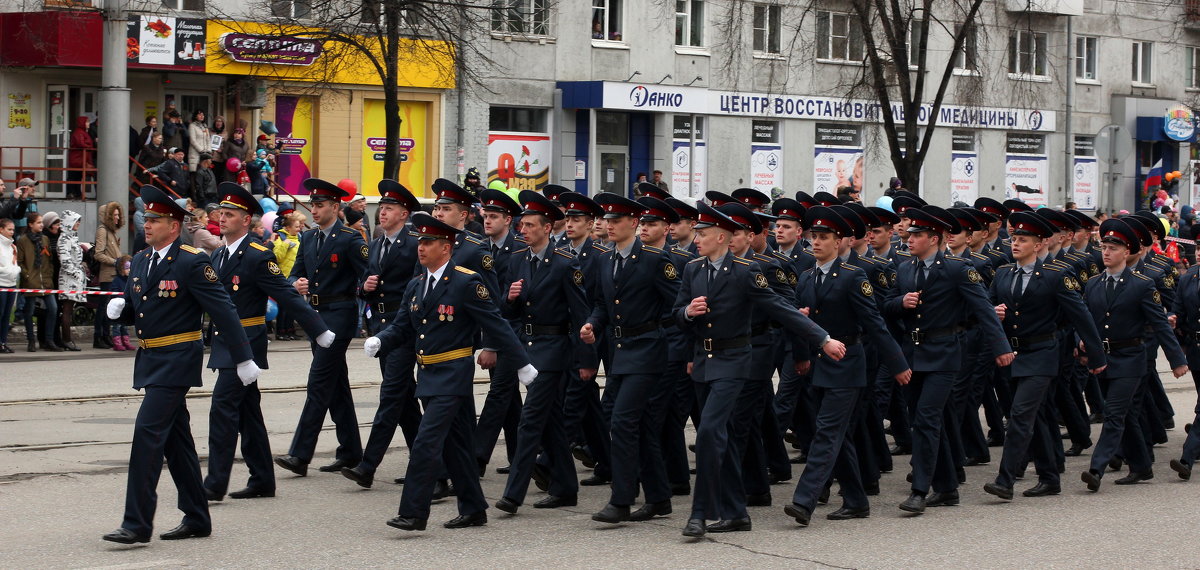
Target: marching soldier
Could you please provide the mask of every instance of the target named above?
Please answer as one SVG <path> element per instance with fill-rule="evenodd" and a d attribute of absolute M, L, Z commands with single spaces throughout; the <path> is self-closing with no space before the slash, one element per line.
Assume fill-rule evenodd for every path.
<path fill-rule="evenodd" d="M 349 384 L 346 351 L 357 330 L 357 286 L 366 268 L 369 250 L 360 233 L 344 226 L 339 217 L 341 198 L 347 195 L 346 191 L 324 180 L 309 178 L 303 182 L 309 191 L 314 221 L 318 227 L 302 234 L 300 249 L 288 280 L 301 295 L 307 295 L 310 303 L 337 337 L 331 346 L 324 347 L 312 342 L 313 361 L 310 368 L 307 395 L 288 454 L 275 458 L 276 464 L 300 476 L 306 476 L 327 412 L 335 422 L 338 445 L 334 462 L 319 468 L 323 472 L 339 472 L 341 468 L 356 466 L 361 459 L 362 448 L 357 419 Z"/>
<path fill-rule="evenodd" d="M 384 234 L 371 241 L 368 254 L 368 268 L 358 290 L 372 314 L 368 326 L 374 334 L 388 327 L 405 301 L 403 295 L 418 266 L 416 238 L 410 235 L 407 224 L 412 214 L 421 210 L 421 204 L 408 189 L 394 180 L 384 179 L 377 184 L 380 195 L 378 229 Z M 367 489 L 372 486 L 374 474 L 381 463 L 399 425 L 407 446 L 411 449 L 420 424 L 421 412 L 415 393 L 415 378 L 416 352 L 407 348 L 403 350 L 393 350 L 378 359 L 382 377 L 378 404 L 362 459 L 357 466 L 341 468 L 342 475 Z"/>
<path fill-rule="evenodd" d="M 260 372 L 236 311 L 203 251 L 180 243 L 179 234 L 187 212 L 154 186 L 143 186 L 140 193 L 146 207 L 145 237 L 149 248 L 135 255 L 123 297 L 116 297 L 107 304 L 107 317 L 136 326 L 139 349 L 134 366 L 134 388 L 146 390 L 136 418 L 130 457 L 124 519 L 120 528 L 103 536 L 103 540 L 125 544 L 149 543 L 157 500 L 156 489 L 165 455 L 168 468 L 178 490 L 178 504 L 185 517 L 179 526 L 159 536 L 165 541 L 210 536 L 212 525 L 195 447 L 191 434 L 185 396 L 191 387 L 201 386 L 203 354 L 201 316 L 207 311 L 219 331 L 226 336 L 231 357 L 242 384 L 255 383 Z"/>
<path fill-rule="evenodd" d="M 664 200 L 678 215 L 681 221 L 672 224 L 670 230 L 670 237 L 676 247 L 693 255 L 697 255 L 694 240 L 694 228 L 698 213 L 695 207 L 675 198 L 668 198 Z"/>
<path fill-rule="evenodd" d="M 772 406 L 779 430 L 778 438 L 782 439 L 789 428 L 793 430 L 797 443 L 806 452 L 812 436 L 814 412 L 807 397 L 810 375 L 797 373 L 794 364 L 796 360 L 791 341 L 782 335 L 778 337 L 775 355 L 775 369 L 779 376 L 778 387 L 773 397 Z M 778 248 L 775 252 L 776 256 L 787 260 L 784 265 L 789 285 L 793 289 L 800 273 L 812 267 L 815 261 L 811 253 L 802 245 L 803 233 L 802 222 L 806 207 L 791 198 L 779 198 L 772 203 L 772 213 L 775 217 L 774 236 Z M 790 467 L 777 475 L 791 479 Z"/>
<path fill-rule="evenodd" d="M 988 234 L 985 242 L 988 248 L 995 250 L 1003 254 L 1006 259 L 1011 260 L 1010 242 L 1000 237 L 1000 232 L 1011 213 L 1008 207 L 993 198 L 981 197 L 974 202 L 974 208 L 997 218 L 996 220 L 989 223 L 987 228 Z"/>
<path fill-rule="evenodd" d="M 330 347 L 335 337 L 319 316 L 287 282 L 270 249 L 256 241 L 247 239 L 252 215 L 262 215 L 262 209 L 255 197 L 238 184 L 226 182 L 219 186 L 221 199 L 212 215 L 218 220 L 225 244 L 213 252 L 214 268 L 227 294 L 236 308 L 251 346 L 256 364 L 262 369 L 268 369 L 265 315 L 268 297 L 272 298 L 299 322 L 308 336 L 323 348 Z M 276 487 L 268 436 L 260 406 L 261 397 L 257 383 L 243 385 L 237 375 L 236 366 L 228 341 L 229 336 L 215 331 L 208 368 L 218 369 L 218 377 L 213 392 L 210 413 L 208 474 L 205 480 L 205 490 L 209 500 L 220 501 L 227 490 L 239 433 L 242 438 L 242 456 L 251 474 L 246 488 L 228 494 L 232 499 L 274 497 Z"/>
<path fill-rule="evenodd" d="M 475 416 L 472 383 L 474 368 L 472 357 L 476 337 L 483 328 L 495 347 L 519 365 L 518 377 L 528 384 L 539 372 L 529 364 L 524 350 L 507 322 L 500 314 L 486 285 L 477 273 L 454 263 L 452 255 L 455 236 L 460 230 L 420 212 L 411 217 L 418 240 L 418 258 L 422 268 L 417 278 L 411 279 L 404 293 L 404 301 L 389 327 L 364 342 L 364 350 L 369 357 L 395 350 L 415 349 L 419 366 L 416 394 L 425 407 L 420 426 L 412 446 L 398 515 L 387 522 L 388 526 L 409 531 L 426 529 L 436 479 L 445 467 L 457 491 L 459 516 L 445 523 L 445 528 L 463 528 L 487 524 L 486 502 L 480 487 L 472 440 Z"/>
<path fill-rule="evenodd" d="M 1178 289 L 1172 309 L 1177 318 L 1177 327 L 1197 391 L 1196 418 L 1188 427 L 1182 450 L 1178 459 L 1171 459 L 1169 466 L 1183 480 L 1190 480 L 1193 467 L 1200 454 L 1200 376 L 1196 375 L 1200 367 L 1200 264 L 1190 268 L 1179 280 Z"/>

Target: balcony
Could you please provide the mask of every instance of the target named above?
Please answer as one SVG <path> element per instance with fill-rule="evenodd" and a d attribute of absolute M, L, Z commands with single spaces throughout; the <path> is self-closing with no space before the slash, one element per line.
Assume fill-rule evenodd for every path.
<path fill-rule="evenodd" d="M 1200 30 L 1200 0 L 1185 0 L 1184 5 L 1184 17 L 1182 21 L 1184 27 L 1189 29 Z"/>
<path fill-rule="evenodd" d="M 1006 0 L 1006 8 L 1008 12 L 1029 13 L 1052 15 L 1061 15 L 1078 16 L 1083 14 L 1083 0 Z M 1186 0 L 1190 4 L 1198 0 Z"/>

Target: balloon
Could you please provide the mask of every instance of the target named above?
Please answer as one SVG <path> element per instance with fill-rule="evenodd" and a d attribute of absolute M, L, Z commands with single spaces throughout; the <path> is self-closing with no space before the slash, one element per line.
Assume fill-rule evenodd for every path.
<path fill-rule="evenodd" d="M 885 209 L 889 211 L 894 211 L 892 207 L 893 198 L 890 196 L 881 196 L 877 201 L 875 205 L 877 207 Z"/>
<path fill-rule="evenodd" d="M 238 172 L 242 166 L 242 161 L 236 157 L 232 157 L 226 160 L 226 168 L 229 172 L 234 173 Z"/>
<path fill-rule="evenodd" d="M 261 206 L 264 212 L 276 212 L 278 209 L 278 204 L 274 200 L 270 198 L 264 197 L 259 200 Z"/>
<path fill-rule="evenodd" d="M 342 198 L 342 201 L 347 202 L 351 201 L 358 192 L 357 185 L 352 179 L 343 179 L 337 183 L 338 187 L 347 192 L 348 195 Z"/>
<path fill-rule="evenodd" d="M 1173 177 L 1176 179 L 1181 178 L 1182 174 L 1181 171 L 1173 171 Z"/>
<path fill-rule="evenodd" d="M 265 317 L 267 321 L 271 321 L 275 320 L 278 315 L 279 311 L 278 305 L 274 299 L 268 298 L 267 305 Z"/>
<path fill-rule="evenodd" d="M 264 213 L 261 218 L 261 221 L 266 231 L 269 232 L 274 228 L 274 224 L 277 217 L 277 211 L 270 211 Z"/>

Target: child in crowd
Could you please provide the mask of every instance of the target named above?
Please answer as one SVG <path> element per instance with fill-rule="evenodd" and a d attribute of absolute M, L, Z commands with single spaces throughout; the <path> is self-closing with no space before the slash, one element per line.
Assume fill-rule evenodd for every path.
<path fill-rule="evenodd" d="M 116 265 L 117 271 L 109 289 L 110 291 L 119 292 L 124 292 L 131 266 L 132 257 L 128 255 L 124 255 L 117 259 Z M 126 325 L 122 324 L 117 321 L 112 321 L 111 324 L 113 351 L 137 350 L 130 340 L 127 330 Z"/>

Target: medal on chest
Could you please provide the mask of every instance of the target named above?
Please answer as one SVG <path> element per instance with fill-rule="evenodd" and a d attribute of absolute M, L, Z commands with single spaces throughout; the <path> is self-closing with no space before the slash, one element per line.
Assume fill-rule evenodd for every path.
<path fill-rule="evenodd" d="M 236 275 L 231 276 L 232 288 L 233 291 L 238 291 L 240 283 L 240 276 Z"/>
<path fill-rule="evenodd" d="M 335 253 L 331 254 L 330 258 L 331 266 L 335 268 L 337 267 L 338 257 L 339 256 Z"/>

